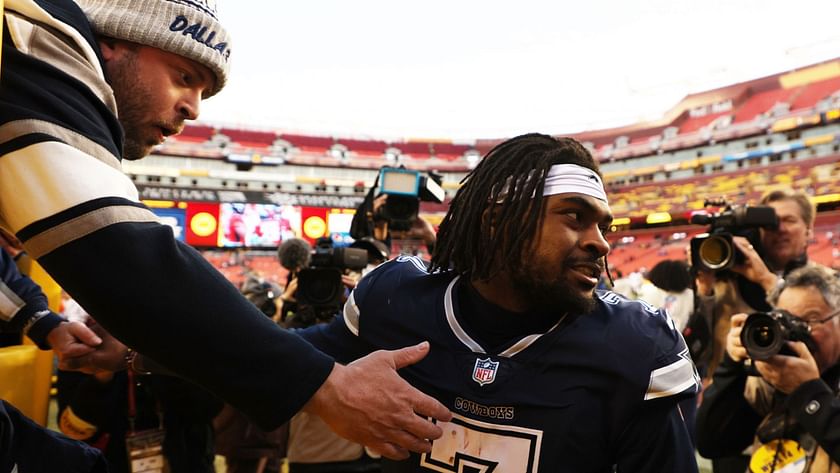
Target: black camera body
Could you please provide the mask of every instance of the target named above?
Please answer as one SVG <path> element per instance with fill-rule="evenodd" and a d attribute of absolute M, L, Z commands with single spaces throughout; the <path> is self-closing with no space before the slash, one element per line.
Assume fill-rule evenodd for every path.
<path fill-rule="evenodd" d="M 368 254 L 365 249 L 355 248 L 334 248 L 329 237 L 319 240 L 312 254 L 309 267 L 301 270 L 298 274 L 298 286 L 295 296 L 299 307 L 307 306 L 314 308 L 316 312 L 337 311 L 341 308 L 341 299 L 344 292 L 344 287 L 341 277 L 345 269 L 360 270 L 366 267 L 368 263 Z"/>
<path fill-rule="evenodd" d="M 741 236 L 747 238 L 758 253 L 762 256 L 759 228 L 773 229 L 778 228 L 778 218 L 773 208 L 768 206 L 732 206 L 725 205 L 724 211 L 710 215 L 693 215 L 690 223 L 699 224 L 709 224 L 708 232 L 695 236 L 690 242 L 692 265 L 695 269 L 711 270 L 716 272 L 727 270 L 733 266 L 744 262 L 744 257 L 732 240 L 734 236 Z M 706 205 L 717 205 L 722 203 L 707 201 Z"/>
<path fill-rule="evenodd" d="M 441 176 L 431 173 L 423 175 L 417 171 L 400 168 L 391 168 L 385 167 L 380 170 L 379 184 L 380 192 L 388 196 L 386 202 L 375 217 L 387 220 L 392 230 L 407 231 L 418 217 L 420 201 L 424 201 L 442 203 L 446 195 L 440 185 Z"/>
<path fill-rule="evenodd" d="M 742 344 L 751 358 L 755 360 L 765 360 L 777 354 L 794 355 L 786 345 L 786 341 L 800 341 L 805 343 L 813 353 L 815 347 L 808 324 L 784 310 L 779 309 L 768 312 L 759 312 L 750 314 L 746 320 L 740 335 Z"/>

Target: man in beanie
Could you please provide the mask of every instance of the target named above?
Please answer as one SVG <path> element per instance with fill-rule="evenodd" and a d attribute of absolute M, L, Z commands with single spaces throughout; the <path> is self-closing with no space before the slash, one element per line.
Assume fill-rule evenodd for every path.
<path fill-rule="evenodd" d="M 194 250 L 176 241 L 170 229 L 140 202 L 135 185 L 120 171 L 120 159 L 138 159 L 199 114 L 200 101 L 220 91 L 226 83 L 232 48 L 229 36 L 217 19 L 214 2 L 207 0 L 80 0 L 78 5 L 70 0 L 6 0 L 0 80 L 0 226 L 11 230 L 38 261 L 96 320 L 126 344 L 226 399 L 266 428 L 274 428 L 302 409 L 320 416 L 340 434 L 393 458 L 406 457 L 409 451 L 429 451 L 429 439 L 441 436 L 441 429 L 422 417 L 449 420 L 450 413 L 439 403 L 400 380 L 395 370 L 420 360 L 428 351 L 428 343 L 393 351 L 381 351 L 345 367 L 270 322 Z"/>

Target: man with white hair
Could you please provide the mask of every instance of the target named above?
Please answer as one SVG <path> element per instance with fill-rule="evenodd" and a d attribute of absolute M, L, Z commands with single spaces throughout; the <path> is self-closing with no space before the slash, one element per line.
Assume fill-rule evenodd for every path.
<path fill-rule="evenodd" d="M 698 450 L 704 457 L 715 458 L 736 455 L 746 450 L 750 453 L 750 471 L 840 472 L 840 333 L 840 282 L 832 270 L 816 265 L 807 265 L 789 273 L 768 299 L 776 310 L 782 310 L 805 325 L 811 347 L 802 341 L 784 342 L 789 351 L 751 361 L 760 377 L 750 375 L 747 363 L 751 356 L 741 338 L 748 314 L 734 314 L 726 345 L 726 354 L 703 398 L 698 414 Z M 769 332 L 751 332 L 766 338 Z"/>

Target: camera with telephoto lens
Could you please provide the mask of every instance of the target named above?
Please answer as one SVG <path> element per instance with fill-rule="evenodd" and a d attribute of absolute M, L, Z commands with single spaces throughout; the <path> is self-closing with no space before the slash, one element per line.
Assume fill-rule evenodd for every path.
<path fill-rule="evenodd" d="M 724 207 L 723 211 L 709 215 L 696 214 L 691 217 L 691 223 L 709 225 L 708 232 L 695 236 L 690 242 L 692 265 L 695 269 L 703 269 L 717 272 L 727 270 L 733 266 L 744 262 L 744 257 L 733 241 L 733 236 L 740 236 L 745 237 L 761 256 L 763 251 L 761 247 L 759 228 L 774 229 L 778 228 L 778 218 L 773 207 L 765 206 L 731 206 L 722 201 L 711 201 L 707 200 L 704 205 Z"/>
<path fill-rule="evenodd" d="M 775 310 L 768 312 L 759 312 L 748 315 L 740 335 L 741 341 L 750 357 L 755 360 L 765 360 L 777 354 L 790 355 L 795 355 L 786 345 L 786 341 L 800 341 L 805 343 L 809 350 L 813 352 L 815 347 L 810 332 L 810 328 L 807 323 L 784 310 Z"/>
<path fill-rule="evenodd" d="M 342 275 L 346 269 L 359 271 L 368 265 L 368 254 L 365 249 L 344 247 L 334 248 L 332 242 L 329 238 L 321 238 L 317 242 L 311 256 L 309 267 L 301 270 L 297 273 L 298 285 L 295 296 L 299 307 L 310 307 L 315 309 L 316 313 L 323 313 L 330 312 L 330 316 L 340 309 L 345 286 L 342 281 Z"/>
<path fill-rule="evenodd" d="M 441 186 L 442 176 L 431 172 L 426 176 L 417 171 L 400 168 L 383 167 L 380 171 L 379 182 L 380 192 L 388 196 L 386 202 L 375 217 L 387 220 L 392 230 L 404 231 L 409 230 L 414 222 L 418 217 L 420 201 L 442 203 L 446 194 Z"/>

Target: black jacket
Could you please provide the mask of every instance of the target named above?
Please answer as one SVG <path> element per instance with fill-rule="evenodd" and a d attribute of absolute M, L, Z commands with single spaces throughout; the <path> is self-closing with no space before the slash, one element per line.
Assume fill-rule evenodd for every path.
<path fill-rule="evenodd" d="M 706 458 L 718 458 L 737 455 L 751 444 L 764 417 L 758 414 L 745 399 L 744 390 L 748 376 L 747 368 L 741 363 L 734 362 L 727 354 L 714 375 L 713 382 L 705 392 L 697 417 L 697 445 L 699 453 Z M 821 379 L 805 382 L 787 397 L 777 392 L 774 399 L 778 408 L 789 415 L 791 429 L 795 426 L 810 435 L 835 463 L 840 464 L 840 399 L 838 395 L 838 382 L 840 378 L 840 364 L 824 372 Z"/>

